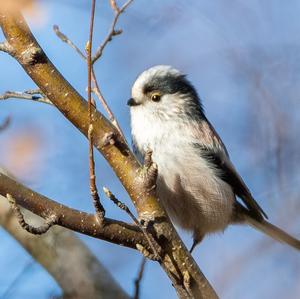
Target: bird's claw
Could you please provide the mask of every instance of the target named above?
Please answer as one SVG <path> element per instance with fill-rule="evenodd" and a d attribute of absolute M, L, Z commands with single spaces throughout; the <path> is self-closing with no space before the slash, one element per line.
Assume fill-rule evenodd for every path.
<path fill-rule="evenodd" d="M 153 162 L 152 157 L 152 150 L 148 149 L 145 154 L 144 161 L 144 167 L 143 165 L 144 175 L 145 185 L 147 192 L 150 192 L 156 189 L 156 182 L 158 173 L 158 169 L 157 164 Z"/>

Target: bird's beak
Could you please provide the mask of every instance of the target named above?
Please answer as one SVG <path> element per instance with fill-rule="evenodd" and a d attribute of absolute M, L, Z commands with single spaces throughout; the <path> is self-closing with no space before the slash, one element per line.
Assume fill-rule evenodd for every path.
<path fill-rule="evenodd" d="M 127 101 L 127 105 L 130 106 L 136 106 L 141 104 L 137 102 L 136 101 L 134 98 L 131 98 Z"/>

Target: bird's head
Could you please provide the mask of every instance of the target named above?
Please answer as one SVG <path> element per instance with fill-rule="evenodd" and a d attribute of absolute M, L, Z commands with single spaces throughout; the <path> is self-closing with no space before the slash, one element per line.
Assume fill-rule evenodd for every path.
<path fill-rule="evenodd" d="M 146 70 L 140 74 L 133 85 L 131 93 L 131 98 L 128 102 L 132 115 L 136 112 L 140 113 L 151 114 L 156 116 L 163 120 L 191 117 L 193 118 L 203 116 L 203 110 L 199 98 L 195 89 L 192 85 L 186 78 L 186 76 L 176 69 L 165 65 L 158 65 Z"/>

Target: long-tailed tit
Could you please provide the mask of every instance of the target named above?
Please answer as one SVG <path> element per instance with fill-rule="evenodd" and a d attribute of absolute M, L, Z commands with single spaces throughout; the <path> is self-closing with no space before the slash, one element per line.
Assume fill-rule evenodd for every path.
<path fill-rule="evenodd" d="M 266 221 L 267 216 L 255 200 L 230 160 L 224 144 L 204 114 L 201 102 L 195 89 L 182 73 L 169 66 L 158 65 L 147 70 L 139 75 L 132 88 L 132 98 L 127 102 L 130 107 L 132 135 L 134 147 L 138 156 L 143 157 L 148 149 L 152 149 L 152 159 L 158 165 L 157 194 L 171 218 L 183 228 L 194 233 L 194 243 L 192 248 L 203 239 L 206 234 L 224 230 L 230 224 L 248 224 L 277 240 L 289 244 L 300 251 L 300 241 L 294 238 L 275 226 Z M 237 201 L 237 196 L 242 201 Z"/>

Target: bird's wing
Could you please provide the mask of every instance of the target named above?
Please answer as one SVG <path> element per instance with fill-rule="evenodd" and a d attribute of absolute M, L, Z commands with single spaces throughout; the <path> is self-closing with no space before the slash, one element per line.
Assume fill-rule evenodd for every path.
<path fill-rule="evenodd" d="M 264 218 L 262 217 L 268 218 L 265 213 L 255 200 L 243 180 L 237 172 L 225 152 L 218 150 L 217 151 L 212 148 L 199 143 L 193 145 L 200 151 L 201 157 L 205 159 L 213 168 L 218 170 L 217 172 L 220 178 L 231 186 L 234 192 L 244 203 L 249 210 L 251 212 L 260 219 Z"/>
<path fill-rule="evenodd" d="M 227 150 L 224 144 L 219 136 L 211 124 L 205 117 L 202 122 L 198 123 L 194 131 L 194 137 L 198 140 L 194 144 L 199 150 L 202 157 L 206 159 L 211 165 L 213 167 L 218 170 L 219 177 L 231 186 L 234 192 L 243 202 L 252 214 L 258 218 L 258 219 L 262 219 L 263 217 L 268 218 L 266 214 L 258 204 L 253 197 L 250 191 L 243 180 L 237 172 L 235 168 L 230 160 Z"/>

